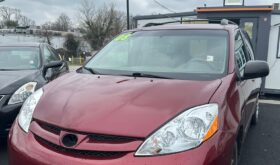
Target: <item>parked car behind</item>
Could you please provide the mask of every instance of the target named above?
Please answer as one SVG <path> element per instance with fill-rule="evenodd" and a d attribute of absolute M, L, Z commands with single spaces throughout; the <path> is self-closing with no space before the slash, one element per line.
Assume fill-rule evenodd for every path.
<path fill-rule="evenodd" d="M 73 73 L 68 74 L 50 83 L 36 92 L 25 102 L 9 136 L 9 157 L 10 165 L 24 164 L 33 165 L 41 164 L 130 165 L 237 165 L 241 147 L 251 123 L 257 124 L 259 107 L 258 102 L 261 84 L 261 77 L 268 76 L 269 70 L 267 62 L 255 61 L 251 46 L 240 29 L 235 25 L 229 25 L 224 20 L 222 24 L 170 25 L 156 26 L 133 30 L 124 33 L 117 37 L 104 48 L 83 67 Z"/>
<path fill-rule="evenodd" d="M 34 43 L 19 43 L 17 44 L 10 44 L 0 45 L 0 137 L 6 136 L 23 103 L 27 97 L 28 97 L 36 90 L 40 88 L 48 82 L 61 75 L 68 72 L 68 68 L 67 63 L 61 61 L 59 57 L 56 53 L 52 47 L 46 44 Z"/>

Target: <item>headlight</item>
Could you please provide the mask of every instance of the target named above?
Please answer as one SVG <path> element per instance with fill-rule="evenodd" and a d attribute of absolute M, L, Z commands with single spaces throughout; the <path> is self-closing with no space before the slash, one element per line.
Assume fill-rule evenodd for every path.
<path fill-rule="evenodd" d="M 188 150 L 197 147 L 202 143 L 210 138 L 217 132 L 218 128 L 218 104 L 209 104 L 207 105 L 201 106 L 190 109 L 186 111 L 169 122 L 153 134 L 142 144 L 138 150 L 135 155 L 138 156 L 155 156 L 159 155 L 176 153 Z"/>
<path fill-rule="evenodd" d="M 41 89 L 39 89 L 33 94 L 29 97 L 27 99 L 24 103 L 20 111 L 19 117 L 18 120 L 20 127 L 27 133 L 29 131 L 29 127 L 33 116 L 33 113 L 40 99 L 43 94 L 43 90 Z"/>
<path fill-rule="evenodd" d="M 13 104 L 22 103 L 33 93 L 34 93 L 37 83 L 35 82 L 30 82 L 22 86 L 13 94 L 8 103 L 9 105 Z"/>

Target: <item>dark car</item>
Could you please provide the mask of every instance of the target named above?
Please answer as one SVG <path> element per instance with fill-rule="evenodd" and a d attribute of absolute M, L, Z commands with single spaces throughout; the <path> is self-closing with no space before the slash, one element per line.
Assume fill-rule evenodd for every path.
<path fill-rule="evenodd" d="M 117 37 L 104 48 L 83 67 L 73 73 L 68 74 L 57 79 L 37 91 L 25 102 L 9 136 L 9 159 L 10 165 L 24 164 L 33 165 L 45 164 L 126 165 L 237 165 L 241 147 L 251 123 L 256 123 L 258 118 L 258 102 L 261 84 L 261 77 L 267 76 L 269 72 L 268 63 L 254 60 L 254 54 L 249 43 L 240 29 L 236 25 L 226 24 L 224 20 L 222 24 L 202 24 L 166 25 L 149 27 L 128 31 Z"/>
<path fill-rule="evenodd" d="M 27 97 L 29 97 L 35 90 L 40 88 L 48 82 L 53 79 L 64 73 L 68 72 L 68 67 L 66 63 L 60 60 L 60 57 L 52 47 L 46 44 L 34 43 L 19 43 L 17 44 L 12 44 L 0 45 L 0 137 L 6 136 L 23 103 Z"/>

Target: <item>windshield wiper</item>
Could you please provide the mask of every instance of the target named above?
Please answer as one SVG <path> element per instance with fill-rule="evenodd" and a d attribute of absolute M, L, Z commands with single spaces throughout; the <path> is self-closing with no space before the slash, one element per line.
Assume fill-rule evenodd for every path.
<path fill-rule="evenodd" d="M 161 76 L 152 74 L 149 74 L 136 72 L 131 74 L 133 75 L 131 76 L 136 77 L 141 77 L 154 78 L 167 79 L 171 79 L 173 78 Z"/>
<path fill-rule="evenodd" d="M 93 74 L 101 74 L 99 73 L 92 68 L 87 67 L 83 67 L 83 68 Z"/>
<path fill-rule="evenodd" d="M 136 73 L 132 73 L 131 75 L 121 75 L 123 76 L 127 76 L 140 77 L 153 78 L 168 79 L 173 79 L 169 77 L 166 77 L 157 75 L 149 74 L 137 72 L 134 72 Z M 93 74 L 99 74 L 99 75 L 101 74 L 92 68 L 86 67 L 84 67 L 82 68 L 88 71 Z"/>

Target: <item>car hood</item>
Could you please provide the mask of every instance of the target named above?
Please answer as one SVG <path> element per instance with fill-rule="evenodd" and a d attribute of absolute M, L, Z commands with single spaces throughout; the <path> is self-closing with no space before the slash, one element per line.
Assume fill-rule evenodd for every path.
<path fill-rule="evenodd" d="M 192 107 L 200 105 L 207 104 L 209 100 L 221 83 L 221 80 L 207 81 L 168 80 L 164 79 L 138 78 L 111 76 L 101 76 L 71 73 L 58 79 L 44 87 L 44 93 L 37 106 L 33 117 L 37 120 L 45 122 L 59 127 L 63 129 L 88 133 L 95 133 L 113 135 L 129 136 L 134 137 L 146 137 L 156 129 L 166 122 L 185 110 Z"/>
<path fill-rule="evenodd" d="M 24 84 L 34 80 L 35 78 L 39 73 L 39 71 L 35 70 L 22 70 L 18 71 L 0 71 L 0 94 L 9 94 L 13 93 L 13 92 Z"/>

